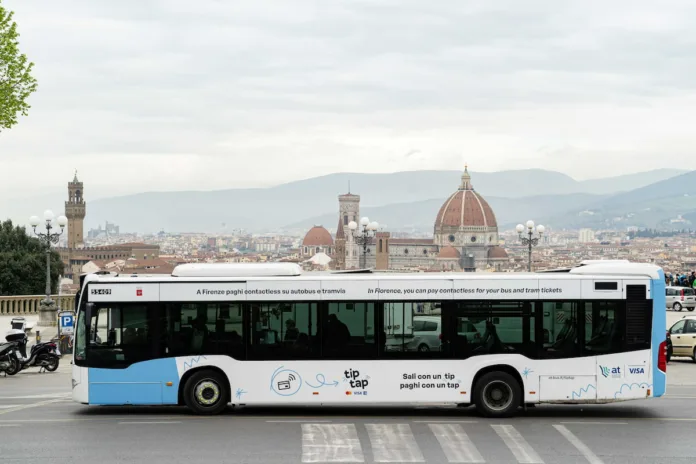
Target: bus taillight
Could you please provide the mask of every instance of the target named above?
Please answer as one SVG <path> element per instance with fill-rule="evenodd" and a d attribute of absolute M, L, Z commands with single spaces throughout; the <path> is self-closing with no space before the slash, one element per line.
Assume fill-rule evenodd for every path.
<path fill-rule="evenodd" d="M 666 341 L 662 341 L 659 346 L 659 348 L 658 361 L 657 366 L 659 370 L 666 373 L 666 364 L 667 345 Z"/>

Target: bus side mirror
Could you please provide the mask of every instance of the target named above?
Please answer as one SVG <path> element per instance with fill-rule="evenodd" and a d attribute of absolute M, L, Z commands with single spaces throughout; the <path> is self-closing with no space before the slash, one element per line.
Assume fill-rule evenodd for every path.
<path fill-rule="evenodd" d="M 87 303 L 85 306 L 85 315 L 84 313 L 86 327 L 87 325 L 88 327 L 93 316 L 95 308 L 95 304 L 93 303 Z"/>

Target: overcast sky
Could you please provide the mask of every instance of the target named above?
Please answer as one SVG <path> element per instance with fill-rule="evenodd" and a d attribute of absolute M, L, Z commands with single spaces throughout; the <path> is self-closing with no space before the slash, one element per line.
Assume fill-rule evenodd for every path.
<path fill-rule="evenodd" d="M 562 171 L 580 180 L 663 167 L 696 168 L 696 79 L 696 1 L 644 0 L 581 1 L 489 0 L 230 1 L 226 0 L 4 0 L 2 5 L 16 12 L 22 50 L 34 63 L 40 89 L 31 97 L 32 111 L 18 126 L 0 134 L 0 195 L 14 194 L 31 183 L 32 190 L 63 190 L 75 167 L 89 187 L 89 197 L 154 190 L 182 190 L 261 186 L 340 171 L 381 172 L 422 169 L 461 169 L 466 161 L 474 172 L 535 167 Z"/>

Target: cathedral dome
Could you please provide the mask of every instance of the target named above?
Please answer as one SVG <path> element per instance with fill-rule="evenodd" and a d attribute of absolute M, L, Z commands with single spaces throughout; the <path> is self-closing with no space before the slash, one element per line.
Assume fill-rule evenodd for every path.
<path fill-rule="evenodd" d="M 465 169 L 459 189 L 455 192 L 444 202 L 437 215 L 435 223 L 436 232 L 444 227 L 449 228 L 474 227 L 497 228 L 497 221 L 492 209 L 485 199 L 473 189 L 467 167 Z"/>
<path fill-rule="evenodd" d="M 318 225 L 320 226 L 315 226 L 308 231 L 303 240 L 302 246 L 333 246 L 334 242 L 332 237 L 328 230 L 322 226 Z"/>

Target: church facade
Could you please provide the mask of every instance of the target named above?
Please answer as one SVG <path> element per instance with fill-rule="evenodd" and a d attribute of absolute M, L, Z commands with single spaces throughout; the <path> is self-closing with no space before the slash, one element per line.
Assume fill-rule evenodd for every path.
<path fill-rule="evenodd" d="M 391 238 L 389 232 L 378 232 L 367 246 L 366 264 L 368 268 L 402 270 L 406 269 L 440 271 L 500 271 L 508 259 L 507 252 L 499 246 L 498 227 L 495 215 L 490 206 L 482 196 L 474 190 L 468 168 L 464 169 L 458 189 L 445 200 L 435 217 L 432 239 Z M 352 194 L 339 195 L 339 218 L 335 242 L 334 269 L 358 269 L 362 248 L 356 244 L 353 235 L 347 226 L 350 221 L 360 221 L 360 196 Z"/>

